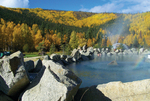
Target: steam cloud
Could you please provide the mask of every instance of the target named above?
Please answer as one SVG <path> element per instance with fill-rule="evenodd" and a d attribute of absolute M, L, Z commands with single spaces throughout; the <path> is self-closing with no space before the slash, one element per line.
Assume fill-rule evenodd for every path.
<path fill-rule="evenodd" d="M 7 7 L 18 8 L 27 8 L 29 5 L 29 0 L 0 0 L 0 5 Z"/>

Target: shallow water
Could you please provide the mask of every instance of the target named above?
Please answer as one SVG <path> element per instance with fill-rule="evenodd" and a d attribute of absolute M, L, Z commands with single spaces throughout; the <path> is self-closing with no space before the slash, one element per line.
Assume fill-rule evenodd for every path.
<path fill-rule="evenodd" d="M 94 60 L 81 62 L 79 63 L 75 63 L 68 66 L 78 77 L 82 79 L 82 83 L 80 87 L 89 87 L 89 86 L 101 84 L 110 82 L 115 81 L 129 82 L 134 81 L 146 79 L 149 79 L 150 77 L 150 62 L 146 61 L 145 60 L 145 56 L 132 55 L 128 55 L 126 56 L 116 56 L 96 57 Z M 107 65 L 112 61 L 113 61 L 116 60 L 118 64 L 119 65 L 115 66 Z"/>

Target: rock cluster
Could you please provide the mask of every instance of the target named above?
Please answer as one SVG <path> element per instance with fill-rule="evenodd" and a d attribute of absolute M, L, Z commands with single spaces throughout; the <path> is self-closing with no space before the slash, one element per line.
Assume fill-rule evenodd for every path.
<path fill-rule="evenodd" d="M 100 52 L 102 54 L 100 55 L 105 55 L 109 56 L 114 55 L 137 55 L 146 54 L 150 54 L 150 51 L 146 50 L 148 49 L 141 48 L 138 50 L 135 48 L 127 49 L 123 50 L 121 49 L 117 49 L 113 50 L 115 49 L 109 50 L 107 47 L 106 49 L 102 48 Z"/>
<path fill-rule="evenodd" d="M 56 54 L 52 54 L 49 58 L 49 56 L 45 56 L 44 60 L 40 61 L 42 60 L 39 59 L 36 61 L 29 60 L 29 61 L 24 62 L 23 54 L 19 51 L 18 51 L 9 56 L 2 59 L 0 59 L 0 99 L 3 99 L 3 101 L 11 101 L 15 100 L 26 101 L 72 101 L 77 92 L 82 81 L 71 71 L 69 69 L 62 65 L 60 61 L 65 59 L 66 58 L 67 60 L 67 56 L 61 56 Z"/>
<path fill-rule="evenodd" d="M 44 56 L 43 60 L 38 59 L 37 61 L 33 61 L 31 60 L 24 62 L 23 54 L 19 51 L 14 53 L 9 56 L 5 57 L 2 59 L 0 59 L 0 101 L 17 101 L 15 100 L 24 101 L 79 101 L 112 101 L 110 100 L 117 101 L 149 101 L 150 97 L 150 81 L 149 79 L 140 81 L 136 81 L 127 83 L 117 82 L 112 82 L 105 84 L 90 87 L 82 88 L 78 89 L 82 82 L 80 78 L 79 78 L 71 71 L 66 67 L 64 66 L 71 63 L 80 61 L 84 61 L 88 60 L 93 59 L 95 55 L 116 55 L 139 54 L 148 54 L 149 52 L 148 50 L 144 49 L 137 50 L 134 48 L 127 50 L 109 50 L 108 48 L 104 49 L 105 48 L 99 49 L 100 48 L 95 49 L 92 47 L 87 48 L 86 46 L 82 47 L 82 48 L 73 50 L 71 55 L 70 56 L 53 54 L 49 56 L 48 55 Z M 114 61 L 110 64 L 112 64 L 116 65 L 115 61 Z"/>

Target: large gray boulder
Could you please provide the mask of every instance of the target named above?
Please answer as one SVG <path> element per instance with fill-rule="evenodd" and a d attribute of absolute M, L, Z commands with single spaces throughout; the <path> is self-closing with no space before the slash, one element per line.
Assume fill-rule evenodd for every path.
<path fill-rule="evenodd" d="M 37 76 L 37 78 L 35 78 L 33 82 L 30 86 L 24 93 L 22 96 L 22 101 L 72 101 L 82 81 L 71 71 L 69 70 L 65 67 L 61 65 L 57 64 L 51 60 L 43 60 L 42 62 L 45 67 L 44 68 L 46 69 L 42 69 L 42 74 L 40 71 L 41 76 Z"/>
<path fill-rule="evenodd" d="M 47 56 L 44 56 L 44 60 L 50 60 L 50 59 L 49 55 L 45 55 Z"/>
<path fill-rule="evenodd" d="M 139 50 L 139 54 L 142 54 L 144 52 L 144 48 L 140 48 Z"/>
<path fill-rule="evenodd" d="M 106 84 L 101 84 L 97 86 L 93 87 L 93 86 L 88 88 L 80 89 L 79 90 L 75 98 L 76 99 L 81 99 L 82 97 L 82 101 L 149 101 L 150 97 L 150 79 L 148 79 L 146 80 L 137 81 L 131 82 L 123 83 L 119 81 L 120 82 L 110 82 Z M 74 101 L 78 101 L 80 100 L 76 100 Z"/>
<path fill-rule="evenodd" d="M 83 55 L 81 55 L 81 59 L 84 61 L 88 61 L 89 59 L 89 58 Z"/>
<path fill-rule="evenodd" d="M 61 60 L 65 60 L 67 57 L 67 55 L 60 55 Z"/>
<path fill-rule="evenodd" d="M 150 80 L 148 79 L 146 80 L 137 81 L 125 83 L 119 82 L 112 82 L 105 84 L 99 85 L 98 84 L 97 89 L 100 91 L 106 96 L 112 100 L 113 101 L 149 101 L 150 97 Z"/>
<path fill-rule="evenodd" d="M 113 101 L 110 99 L 106 96 L 100 91 L 96 88 L 98 86 L 92 86 L 90 87 L 80 88 L 77 93 L 74 99 L 76 99 L 73 101 Z"/>
<path fill-rule="evenodd" d="M 19 93 L 28 85 L 30 81 L 29 80 L 28 75 L 25 69 L 23 57 L 23 54 L 19 51 L 15 53 L 4 59 L 0 59 L 0 90 L 3 92 L 7 95 L 14 97 Z"/>
<path fill-rule="evenodd" d="M 66 62 L 71 63 L 73 62 L 73 58 L 71 56 L 67 56 L 67 58 L 65 60 Z"/>
<path fill-rule="evenodd" d="M 88 47 L 87 50 L 88 52 L 93 53 L 94 52 L 94 48 L 92 47 Z"/>
<path fill-rule="evenodd" d="M 84 45 L 82 48 L 84 52 L 87 50 L 87 45 Z"/>
<path fill-rule="evenodd" d="M 80 59 L 81 57 L 81 55 L 79 51 L 80 50 L 74 49 L 71 54 L 71 55 L 75 60 L 76 61 Z"/>

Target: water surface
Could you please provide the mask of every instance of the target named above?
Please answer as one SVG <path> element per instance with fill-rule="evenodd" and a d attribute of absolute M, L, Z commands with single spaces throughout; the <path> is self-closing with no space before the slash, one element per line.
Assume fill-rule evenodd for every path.
<path fill-rule="evenodd" d="M 79 63 L 75 63 L 68 66 L 78 77 L 82 79 L 82 83 L 80 87 L 89 87 L 89 86 L 101 84 L 110 82 L 115 81 L 129 82 L 134 81 L 146 79 L 149 79 L 150 77 L 150 63 L 146 61 L 144 56 L 132 55 L 133 56 L 129 55 L 125 56 L 116 56 L 96 57 L 94 60 L 81 62 Z M 112 60 L 116 60 L 118 64 L 117 66 L 112 66 L 108 65 Z M 148 61 L 150 61 L 149 59 Z"/>

